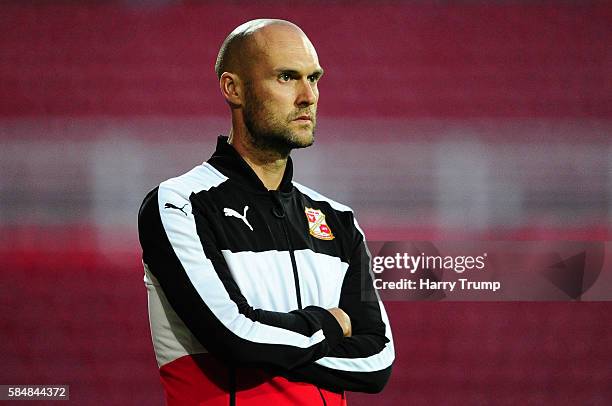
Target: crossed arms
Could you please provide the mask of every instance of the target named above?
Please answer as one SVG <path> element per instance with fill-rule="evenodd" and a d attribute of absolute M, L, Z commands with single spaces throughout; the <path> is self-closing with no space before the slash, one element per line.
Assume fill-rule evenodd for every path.
<path fill-rule="evenodd" d="M 343 391 L 379 392 L 389 379 L 394 356 L 392 337 L 384 308 L 379 301 L 361 301 L 361 267 L 369 261 L 362 236 L 356 234 L 355 247 L 342 287 L 338 309 L 328 309 L 311 306 L 285 313 L 255 309 L 249 304 L 232 277 L 223 255 L 216 246 L 213 235 L 202 221 L 196 221 L 197 210 L 187 215 L 177 210 L 161 210 L 159 205 L 170 202 L 178 207 L 191 203 L 189 198 L 169 188 L 160 188 L 147 195 L 139 215 L 139 232 L 144 261 L 159 282 L 172 307 L 197 339 L 212 353 L 238 364 L 252 364 L 271 368 L 290 379 L 313 383 L 330 390 Z M 365 282 L 366 288 L 373 289 L 371 279 Z"/>

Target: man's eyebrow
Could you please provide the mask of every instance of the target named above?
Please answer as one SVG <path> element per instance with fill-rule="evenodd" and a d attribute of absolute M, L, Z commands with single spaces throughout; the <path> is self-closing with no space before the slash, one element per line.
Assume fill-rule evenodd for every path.
<path fill-rule="evenodd" d="M 320 69 L 317 69 L 310 74 L 312 75 L 316 75 L 314 76 L 321 77 L 323 75 L 324 71 L 322 68 L 318 68 Z"/>
<path fill-rule="evenodd" d="M 274 70 L 277 73 L 286 73 L 292 75 L 298 76 L 302 74 L 298 71 L 298 70 L 290 68 L 279 68 Z M 316 69 L 311 73 L 306 76 L 309 76 L 314 75 L 318 77 L 322 76 L 324 72 L 325 71 L 321 68 L 317 68 L 319 69 Z"/>

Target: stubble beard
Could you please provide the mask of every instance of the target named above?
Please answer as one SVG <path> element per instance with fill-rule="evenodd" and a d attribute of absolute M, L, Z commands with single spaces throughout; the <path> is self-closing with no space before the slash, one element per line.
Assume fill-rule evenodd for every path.
<path fill-rule="evenodd" d="M 273 112 L 266 108 L 265 101 L 260 100 L 248 86 L 245 93 L 244 116 L 244 120 L 250 139 L 251 144 L 257 149 L 263 152 L 277 154 L 282 157 L 287 157 L 293 149 L 305 148 L 313 144 L 316 124 L 316 110 L 309 108 L 303 109 L 283 119 L 273 114 Z M 310 132 L 309 136 L 298 135 L 290 126 L 293 120 L 304 113 L 308 113 L 312 121 L 310 125 L 306 124 L 303 127 L 310 126 Z"/>

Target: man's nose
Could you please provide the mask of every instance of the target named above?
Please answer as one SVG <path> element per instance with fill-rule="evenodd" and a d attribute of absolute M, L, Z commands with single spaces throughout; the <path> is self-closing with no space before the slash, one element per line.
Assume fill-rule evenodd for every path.
<path fill-rule="evenodd" d="M 316 84 L 311 83 L 308 79 L 304 79 L 299 82 L 299 86 L 297 98 L 295 103 L 300 107 L 304 107 L 309 106 L 317 102 L 318 96 L 318 92 L 316 89 Z"/>

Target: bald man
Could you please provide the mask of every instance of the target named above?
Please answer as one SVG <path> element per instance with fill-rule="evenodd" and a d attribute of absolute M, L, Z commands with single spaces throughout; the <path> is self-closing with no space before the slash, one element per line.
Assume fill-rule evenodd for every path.
<path fill-rule="evenodd" d="M 393 341 L 387 316 L 371 282 L 369 255 L 363 234 L 350 208 L 295 182 L 290 151 L 310 146 L 314 141 L 319 80 L 323 73 L 315 48 L 300 28 L 286 20 L 252 20 L 236 28 L 222 43 L 215 67 L 222 94 L 231 111 L 230 135 L 218 137 L 216 150 L 208 161 L 186 173 L 161 183 L 146 196 L 139 212 L 139 236 L 142 248 L 153 344 L 168 405 L 346 405 L 345 391 L 381 392 L 389 377 L 394 357 Z"/>

